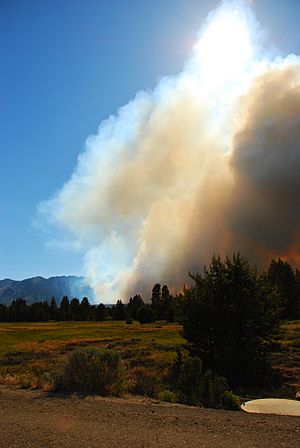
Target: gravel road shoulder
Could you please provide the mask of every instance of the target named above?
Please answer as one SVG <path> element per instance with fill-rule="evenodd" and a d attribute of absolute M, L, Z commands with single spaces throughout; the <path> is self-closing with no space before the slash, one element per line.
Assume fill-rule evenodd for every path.
<path fill-rule="evenodd" d="M 262 448 L 299 447 L 300 433 L 300 417 L 249 414 L 240 412 L 209 410 L 192 407 L 162 403 L 147 399 L 87 397 L 70 396 L 66 397 L 52 396 L 36 391 L 25 391 L 0 387 L 0 447 L 11 448 L 55 447 L 64 448 L 132 448 L 161 448 L 177 447 L 218 448 Z"/>

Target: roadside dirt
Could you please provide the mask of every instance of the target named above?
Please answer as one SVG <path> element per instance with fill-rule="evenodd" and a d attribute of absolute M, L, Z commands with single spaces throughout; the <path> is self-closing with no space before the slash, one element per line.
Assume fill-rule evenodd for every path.
<path fill-rule="evenodd" d="M 147 399 L 86 397 L 70 396 L 66 397 L 52 396 L 36 391 L 25 391 L 0 387 L 0 448 L 97 448 L 153 448 L 179 448 L 262 448 L 299 447 L 300 433 L 300 417 L 293 417 L 249 414 L 242 412 L 236 412 L 209 410 L 181 405 L 166 404 Z"/>

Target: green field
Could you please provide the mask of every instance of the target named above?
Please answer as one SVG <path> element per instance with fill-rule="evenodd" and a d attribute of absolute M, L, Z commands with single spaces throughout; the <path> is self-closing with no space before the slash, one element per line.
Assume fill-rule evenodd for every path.
<path fill-rule="evenodd" d="M 176 348 L 185 342 L 180 334 L 181 326 L 174 324 L 151 324 L 143 325 L 136 323 L 127 326 L 125 322 L 108 321 L 104 322 L 57 322 L 35 323 L 0 323 L 0 383 L 39 386 L 41 379 L 48 376 L 54 371 L 60 369 L 69 353 L 77 348 L 86 346 L 113 349 L 119 351 L 124 363 L 128 368 L 142 366 L 161 372 L 169 367 L 173 361 L 176 354 Z"/>
<path fill-rule="evenodd" d="M 177 347 L 185 343 L 180 334 L 181 325 L 160 323 L 143 325 L 136 323 L 127 326 L 125 322 L 107 321 L 105 322 L 57 322 L 35 323 L 0 323 L 0 383 L 13 385 L 18 384 L 28 387 L 43 387 L 53 372 L 61 369 L 69 353 L 79 347 L 92 347 L 116 349 L 120 354 L 126 371 L 141 366 L 153 371 L 162 377 L 174 360 Z M 273 364 L 282 371 L 285 383 L 296 388 L 300 388 L 300 320 L 282 324 L 281 338 L 282 350 L 273 354 Z"/>

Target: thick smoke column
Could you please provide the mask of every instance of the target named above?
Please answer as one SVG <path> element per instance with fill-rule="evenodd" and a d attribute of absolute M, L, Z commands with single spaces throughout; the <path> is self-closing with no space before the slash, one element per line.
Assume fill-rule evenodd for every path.
<path fill-rule="evenodd" d="M 177 77 L 163 79 L 153 92 L 139 92 L 132 102 L 121 108 L 118 114 L 101 123 L 97 133 L 87 139 L 85 152 L 79 156 L 78 164 L 71 178 L 53 199 L 40 205 L 40 212 L 54 223 L 68 230 L 71 239 L 85 251 L 86 274 L 93 286 L 99 300 L 110 301 L 140 292 L 147 298 L 151 287 L 157 282 L 165 282 L 174 290 L 180 289 L 188 280 L 188 271 L 201 270 L 214 254 L 224 255 L 233 251 L 240 251 L 262 267 L 274 256 L 285 257 L 295 263 L 299 263 L 300 219 L 300 63 L 296 56 L 271 60 L 263 54 L 253 36 L 260 36 L 260 31 L 249 2 L 226 2 L 209 16 L 191 57 L 184 69 Z"/>

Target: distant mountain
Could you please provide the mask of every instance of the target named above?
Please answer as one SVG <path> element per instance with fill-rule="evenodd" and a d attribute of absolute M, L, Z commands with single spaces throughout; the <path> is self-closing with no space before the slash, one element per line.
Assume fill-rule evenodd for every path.
<path fill-rule="evenodd" d="M 49 278 L 37 277 L 29 278 L 21 281 L 17 281 L 9 279 L 0 280 L 0 303 L 5 304 L 9 304 L 14 299 L 19 298 L 23 298 L 29 303 L 45 300 L 50 300 L 54 296 L 59 302 L 63 296 L 67 296 L 70 298 L 76 297 L 80 299 L 86 295 L 92 303 L 94 298 L 92 289 L 90 287 L 87 283 L 84 277 L 72 276 L 58 276 Z"/>

